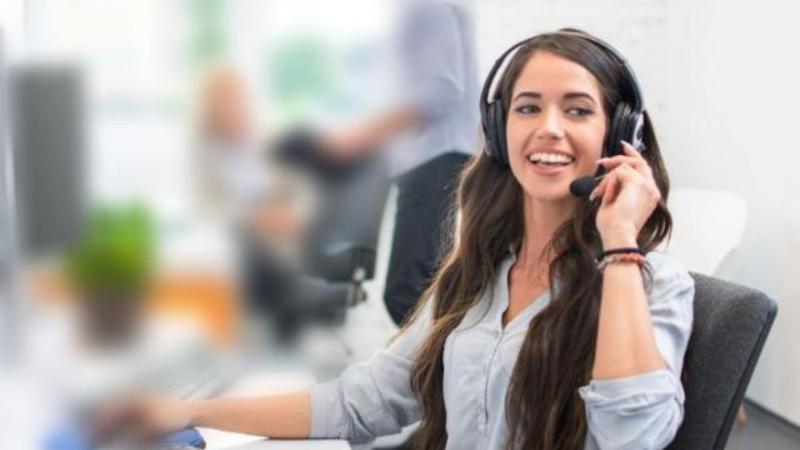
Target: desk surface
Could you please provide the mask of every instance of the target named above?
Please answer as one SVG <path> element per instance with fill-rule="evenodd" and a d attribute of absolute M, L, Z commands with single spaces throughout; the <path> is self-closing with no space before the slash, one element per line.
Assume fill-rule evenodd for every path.
<path fill-rule="evenodd" d="M 347 442 L 342 440 L 288 440 L 266 439 L 254 436 L 232 433 L 228 433 L 207 429 L 200 429 L 201 433 L 207 441 L 207 450 L 214 450 L 330 450 L 350 450 L 351 448 Z"/>
<path fill-rule="evenodd" d="M 206 441 L 208 450 L 350 450 L 351 448 L 347 441 L 341 440 L 289 440 L 265 439 L 261 437 L 243 434 L 226 432 L 211 429 L 199 428 L 200 432 Z M 222 397 L 235 397 L 265 395 L 298 390 L 310 386 L 314 379 L 309 373 L 292 373 L 260 372 L 247 375 L 236 382 L 225 393 Z"/>

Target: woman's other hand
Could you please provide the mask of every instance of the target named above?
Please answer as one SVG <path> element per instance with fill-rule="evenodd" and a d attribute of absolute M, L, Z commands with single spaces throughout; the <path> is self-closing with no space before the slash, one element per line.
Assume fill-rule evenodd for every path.
<path fill-rule="evenodd" d="M 180 430 L 191 425 L 190 407 L 189 403 L 151 395 L 125 398 L 99 408 L 93 416 L 92 427 L 95 440 L 102 441 L 116 437 L 130 438 L 141 441 L 153 440 L 172 432 Z"/>

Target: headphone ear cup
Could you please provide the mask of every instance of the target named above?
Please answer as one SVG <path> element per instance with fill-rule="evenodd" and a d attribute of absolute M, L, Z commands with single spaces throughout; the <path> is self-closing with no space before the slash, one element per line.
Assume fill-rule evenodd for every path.
<path fill-rule="evenodd" d="M 490 104 L 486 105 L 486 109 L 483 111 L 482 124 L 484 139 L 485 151 L 488 156 L 494 159 L 497 164 L 503 167 L 508 165 L 507 153 L 505 148 L 504 111 L 501 102 L 498 100 Z"/>
<path fill-rule="evenodd" d="M 493 113 L 492 117 L 496 146 L 496 153 L 497 159 L 504 167 L 509 165 L 508 151 L 507 147 L 505 127 L 505 109 L 502 104 L 502 102 L 498 100 L 493 105 Z"/>
<path fill-rule="evenodd" d="M 628 103 L 621 102 L 616 105 L 614 114 L 611 121 L 604 149 L 604 156 L 608 157 L 617 155 L 621 153 L 621 146 L 620 142 L 623 140 L 633 144 L 641 152 L 641 144 L 642 124 L 643 124 L 642 115 L 637 113 Z"/>
<path fill-rule="evenodd" d="M 631 144 L 640 152 L 644 151 L 646 148 L 644 141 L 644 113 L 635 113 L 631 123 L 635 123 L 631 135 Z"/>
<path fill-rule="evenodd" d="M 499 157 L 497 151 L 498 143 L 497 145 L 496 128 L 494 125 L 494 117 L 493 104 L 488 104 L 481 111 L 481 121 L 483 133 L 485 154 L 497 161 Z"/>

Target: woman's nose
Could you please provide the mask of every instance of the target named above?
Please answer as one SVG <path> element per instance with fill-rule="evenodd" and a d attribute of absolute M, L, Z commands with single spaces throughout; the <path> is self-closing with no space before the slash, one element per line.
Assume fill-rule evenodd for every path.
<path fill-rule="evenodd" d="M 541 116 L 542 120 L 536 133 L 536 137 L 542 139 L 560 139 L 564 137 L 564 130 L 562 126 L 560 112 L 549 107 Z"/>

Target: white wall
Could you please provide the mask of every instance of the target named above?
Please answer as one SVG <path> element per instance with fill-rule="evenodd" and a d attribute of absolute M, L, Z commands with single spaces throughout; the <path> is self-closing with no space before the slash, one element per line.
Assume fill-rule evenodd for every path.
<path fill-rule="evenodd" d="M 24 6 L 22 0 L 2 0 L 0 3 L 0 28 L 2 36 L 4 48 L 6 55 L 17 56 L 21 50 L 24 39 L 23 35 L 24 27 Z"/>
<path fill-rule="evenodd" d="M 722 266 L 719 276 L 764 290 L 779 303 L 779 313 L 748 392 L 748 397 L 800 425 L 800 350 L 800 329 L 793 323 L 800 315 L 800 273 L 797 269 L 797 257 L 800 253 L 800 204 L 795 200 L 800 184 L 796 172 L 800 158 L 800 145 L 794 133 L 800 128 L 800 51 L 800 31 L 794 22 L 800 17 L 800 3 L 788 0 L 755 3 L 744 0 L 712 1 L 677 1 L 671 12 L 672 51 L 668 61 L 674 66 L 665 116 L 667 131 L 664 135 L 669 150 L 675 154 L 671 166 L 676 185 L 726 189 L 741 194 L 749 206 L 749 222 L 739 251 Z"/>
<path fill-rule="evenodd" d="M 747 394 L 750 398 L 799 425 L 800 422 L 800 345 L 800 327 L 793 326 L 793 318 L 800 317 L 800 271 L 796 270 L 800 246 L 800 203 L 794 199 L 800 188 L 800 178 L 793 176 L 800 161 L 800 144 L 792 131 L 800 129 L 800 27 L 795 23 L 800 17 L 800 1 L 772 0 L 757 3 L 745 0 L 571 0 L 567 1 L 481 0 L 477 3 L 479 46 L 482 74 L 505 47 L 526 36 L 568 25 L 588 30 L 614 43 L 629 58 L 640 79 L 649 111 L 653 116 L 674 186 L 722 189 L 741 194 L 748 204 L 749 221 L 741 247 L 722 266 L 718 276 L 765 291 L 779 302 L 779 314 Z"/>

